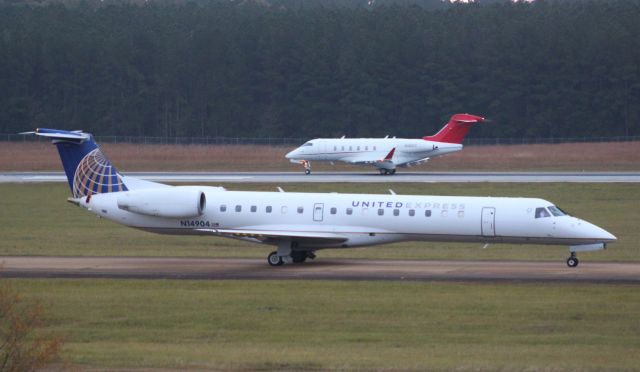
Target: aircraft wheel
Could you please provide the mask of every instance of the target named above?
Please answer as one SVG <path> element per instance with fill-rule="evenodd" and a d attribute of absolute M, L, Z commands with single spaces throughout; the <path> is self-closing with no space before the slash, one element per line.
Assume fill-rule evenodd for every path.
<path fill-rule="evenodd" d="M 392 169 L 388 172 L 392 175 L 396 173 L 396 169 Z"/>
<path fill-rule="evenodd" d="M 302 263 L 306 261 L 307 257 L 307 252 L 303 251 L 293 251 L 291 255 L 293 263 Z"/>
<path fill-rule="evenodd" d="M 311 170 L 309 169 L 305 169 L 305 175 L 310 175 L 311 174 Z"/>
<path fill-rule="evenodd" d="M 380 174 L 382 175 L 386 174 L 386 169 L 381 169 L 383 168 L 379 169 Z"/>
<path fill-rule="evenodd" d="M 567 266 L 570 267 L 577 267 L 579 263 L 579 260 L 575 257 L 569 257 L 567 260 Z"/>
<path fill-rule="evenodd" d="M 269 265 L 274 266 L 280 266 L 284 264 L 284 262 L 281 257 L 277 255 L 277 252 L 273 251 L 275 252 L 271 252 L 268 256 L 268 261 Z"/>

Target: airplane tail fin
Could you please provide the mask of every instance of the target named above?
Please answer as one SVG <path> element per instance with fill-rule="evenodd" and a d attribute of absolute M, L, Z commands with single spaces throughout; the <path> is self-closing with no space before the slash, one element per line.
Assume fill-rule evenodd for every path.
<path fill-rule="evenodd" d="M 469 114 L 455 114 L 450 119 L 448 123 L 433 136 L 425 136 L 423 139 L 432 141 L 450 143 L 461 143 L 471 127 L 477 123 L 485 121 L 485 118 Z"/>
<path fill-rule="evenodd" d="M 33 134 L 51 139 L 53 144 L 57 147 L 67 178 L 73 197 L 78 198 L 88 195 L 129 190 L 120 175 L 96 144 L 91 134 L 80 131 L 69 131 L 39 128 L 32 132 L 25 132 L 21 134 Z"/>

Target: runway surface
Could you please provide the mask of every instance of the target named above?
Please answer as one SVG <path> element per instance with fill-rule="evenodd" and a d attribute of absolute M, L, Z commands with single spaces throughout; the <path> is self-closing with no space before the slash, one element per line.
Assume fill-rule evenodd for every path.
<path fill-rule="evenodd" d="M 385 176 L 380 175 L 373 171 L 365 172 L 315 172 L 310 175 L 305 175 L 301 172 L 128 172 L 124 175 L 152 181 L 163 182 L 209 182 L 213 183 L 230 182 L 278 183 L 331 182 L 391 183 L 410 182 L 453 182 L 457 183 L 466 182 L 574 182 L 597 183 L 612 183 L 627 182 L 636 183 L 640 182 L 640 172 L 404 172 L 400 169 L 397 174 Z M 0 183 L 66 182 L 66 178 L 63 172 L 2 172 L 0 176 Z"/>
<path fill-rule="evenodd" d="M 581 262 L 578 268 L 568 268 L 564 262 L 440 261 L 359 260 L 318 259 L 307 263 L 270 267 L 265 259 L 222 259 L 188 258 L 126 257 L 0 257 L 0 276 L 27 278 L 86 278 L 149 279 L 196 279 L 219 280 L 237 279 L 256 280 L 367 280 L 408 281 L 523 282 L 574 282 L 597 283 L 623 283 L 640 284 L 640 263 L 613 263 Z"/>

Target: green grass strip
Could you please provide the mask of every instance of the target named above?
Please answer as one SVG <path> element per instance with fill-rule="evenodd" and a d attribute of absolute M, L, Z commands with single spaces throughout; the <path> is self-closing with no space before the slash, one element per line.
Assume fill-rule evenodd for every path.
<path fill-rule="evenodd" d="M 71 365 L 108 368 L 231 369 L 254 370 L 258 369 L 445 370 L 637 370 L 640 363 L 640 291 L 633 285 L 543 284 L 488 284 L 305 281 L 189 281 L 155 280 L 33 280 L 10 280 L 25 296 L 42 299 L 47 309 L 48 330 L 65 336 L 63 357 Z"/>

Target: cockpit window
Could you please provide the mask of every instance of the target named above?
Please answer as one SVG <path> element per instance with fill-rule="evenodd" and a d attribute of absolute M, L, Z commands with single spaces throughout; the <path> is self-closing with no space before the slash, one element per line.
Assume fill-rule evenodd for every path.
<path fill-rule="evenodd" d="M 536 208 L 535 213 L 535 218 L 542 218 L 549 217 L 551 216 L 547 209 L 543 207 L 538 207 L 540 208 Z"/>
<path fill-rule="evenodd" d="M 313 143 L 312 142 L 308 142 L 304 144 L 303 143 L 302 147 L 311 146 L 313 146 Z"/>
<path fill-rule="evenodd" d="M 555 206 L 550 206 L 548 207 L 549 211 L 554 215 L 552 216 L 563 216 L 567 215 L 566 213 L 559 208 Z"/>

